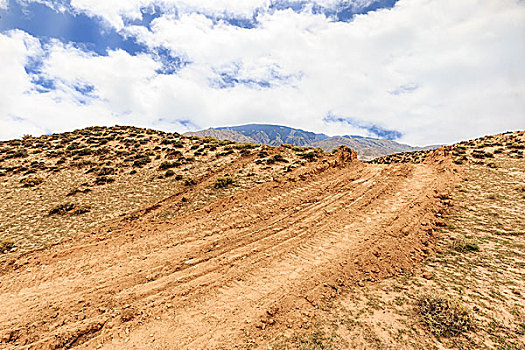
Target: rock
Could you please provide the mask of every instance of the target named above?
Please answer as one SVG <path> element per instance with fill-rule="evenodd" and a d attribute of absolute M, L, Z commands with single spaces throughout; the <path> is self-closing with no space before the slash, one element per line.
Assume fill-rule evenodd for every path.
<path fill-rule="evenodd" d="M 429 280 L 433 278 L 433 274 L 429 272 L 424 272 L 422 276 L 426 279 Z"/>

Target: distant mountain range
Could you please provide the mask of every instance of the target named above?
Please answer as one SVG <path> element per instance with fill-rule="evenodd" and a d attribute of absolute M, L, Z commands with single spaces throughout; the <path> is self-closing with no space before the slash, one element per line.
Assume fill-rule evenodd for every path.
<path fill-rule="evenodd" d="M 319 147 L 326 151 L 331 151 L 341 145 L 345 145 L 357 151 L 359 159 L 364 160 L 370 160 L 379 157 L 401 152 L 406 152 L 436 148 L 439 146 L 415 147 L 389 140 L 385 140 L 359 136 L 335 136 L 331 137 L 321 133 L 315 133 L 283 126 L 264 124 L 249 124 L 238 126 L 228 127 L 212 128 L 194 132 L 188 132 L 184 135 L 205 137 L 210 136 L 220 140 L 226 139 L 239 142 L 263 144 L 274 146 L 279 146 L 282 144 L 291 144 L 297 146 Z"/>

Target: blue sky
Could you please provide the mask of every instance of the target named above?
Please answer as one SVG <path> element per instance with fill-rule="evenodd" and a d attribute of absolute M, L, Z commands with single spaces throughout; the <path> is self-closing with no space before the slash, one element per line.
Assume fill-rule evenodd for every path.
<path fill-rule="evenodd" d="M 115 0 L 107 3 L 96 0 L 0 0 L 0 59 L 5 62 L 0 71 L 0 140 L 23 135 L 65 131 L 91 125 L 129 124 L 181 132 L 194 129 L 251 123 L 275 123 L 328 134 L 353 134 L 391 139 L 418 145 L 452 142 L 485 134 L 525 128 L 525 14 L 525 4 L 517 0 L 427 0 L 318 0 L 292 1 L 266 0 Z"/>

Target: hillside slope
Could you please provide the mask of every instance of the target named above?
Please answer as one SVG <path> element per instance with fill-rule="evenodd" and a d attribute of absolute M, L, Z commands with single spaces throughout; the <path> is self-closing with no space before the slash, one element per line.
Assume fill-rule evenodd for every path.
<path fill-rule="evenodd" d="M 523 242 L 523 166 L 524 132 L 495 135 L 428 152 L 398 154 L 367 163 L 358 161 L 355 152 L 344 147 L 331 154 L 303 148 L 240 144 L 127 127 L 82 129 L 74 132 L 0 143 L 1 193 L 5 201 L 1 210 L 0 308 L 9 312 L 0 313 L 0 348 L 5 349 L 172 349 L 229 349 L 234 348 L 319 349 L 375 348 L 379 345 L 394 348 L 499 348 L 518 349 L 523 346 Z M 471 324 L 452 336 L 441 337 L 417 308 L 420 296 L 428 292 L 462 298 L 454 304 L 481 325 L 478 330 Z M 80 186 L 71 187 L 71 181 L 78 181 Z"/>
<path fill-rule="evenodd" d="M 191 138 L 175 133 L 167 133 L 149 129 L 116 126 L 111 128 L 88 128 L 72 132 L 0 142 L 0 227 L 1 239 L 14 241 L 13 251 L 20 252 L 40 248 L 93 229 L 104 223 L 111 227 L 111 221 L 150 206 L 178 191 L 190 190 L 192 184 L 202 178 L 215 178 L 227 176 L 236 184 L 224 191 L 204 191 L 196 202 L 187 202 L 180 210 L 188 210 L 194 205 L 202 205 L 213 196 L 226 194 L 236 190 L 240 190 L 271 179 L 306 163 L 303 150 L 296 152 L 289 149 L 271 149 L 267 146 L 240 144 L 208 138 Z M 228 172 L 224 171 L 231 163 L 242 159 L 250 159 L 245 165 Z M 278 161 L 273 161 L 273 155 L 281 156 Z"/>
<path fill-rule="evenodd" d="M 235 345 L 248 344 L 285 329 L 298 330 L 305 326 L 304 311 L 335 296 L 334 289 L 365 280 L 372 280 L 409 270 L 428 253 L 420 253 L 432 238 L 423 227 L 431 227 L 442 205 L 436 195 L 446 193 L 456 176 L 447 156 L 442 153 L 422 165 L 406 164 L 388 167 L 358 162 L 354 152 L 341 150 L 333 154 L 326 154 L 295 168 L 273 173 L 273 181 L 256 183 L 222 197 L 220 193 L 233 185 L 217 188 L 217 171 L 194 179 L 190 185 L 174 187 L 171 194 L 155 204 L 129 214 L 46 249 L 13 256 L 0 266 L 0 307 L 11 312 L 0 315 L 0 340 L 6 349 L 23 347 L 46 348 L 230 348 Z M 262 162 L 259 154 L 254 153 L 225 162 L 218 174 L 233 174 L 248 167 L 258 172 L 274 166 L 274 162 Z M 279 151 L 291 159 L 294 150 L 282 147 Z M 270 158 L 279 163 L 283 156 Z M 186 143 L 200 141 L 183 139 Z"/>

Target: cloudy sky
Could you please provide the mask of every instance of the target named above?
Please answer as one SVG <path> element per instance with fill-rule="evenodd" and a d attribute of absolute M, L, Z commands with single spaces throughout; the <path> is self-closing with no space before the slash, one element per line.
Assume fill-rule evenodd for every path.
<path fill-rule="evenodd" d="M 525 129 L 525 0 L 151 0 L 0 0 L 0 139 L 66 131 L 92 125 L 132 125 L 182 132 L 210 127 L 257 123 L 279 124 L 332 135 L 353 134 L 391 139 L 415 145 L 446 143 L 509 130 Z"/>

